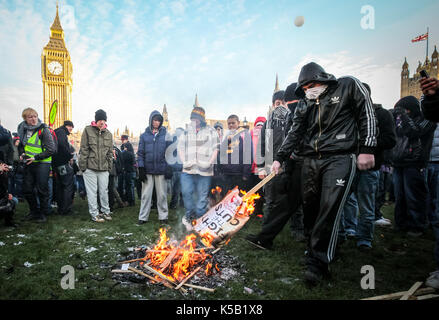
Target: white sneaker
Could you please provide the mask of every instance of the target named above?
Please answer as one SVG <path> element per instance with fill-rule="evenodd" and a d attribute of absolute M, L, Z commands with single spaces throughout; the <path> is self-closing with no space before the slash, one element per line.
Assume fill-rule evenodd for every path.
<path fill-rule="evenodd" d="M 390 220 L 384 218 L 380 218 L 382 219 L 379 219 L 375 221 L 375 225 L 382 226 L 391 226 L 392 224 Z"/>
<path fill-rule="evenodd" d="M 431 287 L 435 289 L 439 289 L 439 270 L 436 271 L 431 273 L 429 279 L 428 277 L 425 283 L 427 287 L 428 286 Z"/>
<path fill-rule="evenodd" d="M 185 229 L 189 232 L 192 231 L 193 227 L 192 229 L 192 224 L 187 220 L 185 216 L 183 216 L 182 219 L 182 224 L 187 228 Z"/>
<path fill-rule="evenodd" d="M 111 221 L 112 219 L 112 218 L 110 214 L 102 214 L 103 218 L 106 220 Z"/>
<path fill-rule="evenodd" d="M 96 215 L 98 216 L 92 217 L 92 221 L 101 223 L 106 221 L 105 220 L 105 218 L 104 220 L 101 216 L 100 218 L 100 215 Z"/>

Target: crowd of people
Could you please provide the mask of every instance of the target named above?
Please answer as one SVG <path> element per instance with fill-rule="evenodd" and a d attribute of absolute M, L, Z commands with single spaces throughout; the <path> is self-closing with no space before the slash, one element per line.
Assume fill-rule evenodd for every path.
<path fill-rule="evenodd" d="M 127 137 L 122 135 L 122 146 L 116 146 L 107 125 L 107 113 L 102 109 L 95 111 L 95 119 L 82 132 L 80 150 L 74 150 L 68 139 L 75 125 L 69 120 L 54 130 L 42 122 L 33 108 L 22 111 L 22 121 L 13 135 L 0 125 L 0 212 L 7 226 L 16 226 L 13 216 L 19 199 L 25 199 L 30 209 L 24 220 L 42 223 L 46 222 L 55 201 L 59 215 L 73 214 L 75 193 L 87 201 L 91 220 L 98 223 L 112 220 L 112 213 L 116 207 L 136 206 L 136 195 L 140 202 L 138 225 L 149 222 L 151 208 L 157 208 L 160 224 L 168 225 L 169 209 L 184 208 L 181 220 L 187 231 L 192 231 L 192 221 L 200 217 L 236 186 L 244 190 L 250 189 L 272 172 L 276 174 L 264 187 L 255 207 L 255 215 L 263 215 L 262 230 L 245 238 L 260 249 L 272 249 L 275 238 L 288 223 L 294 240 L 307 242 L 305 281 L 314 285 L 323 281 L 330 273 L 329 267 L 341 243 L 349 238 L 355 239 L 360 251 L 372 250 L 375 226 L 391 226 L 392 222 L 383 216 L 381 209 L 387 201 L 394 202 L 394 229 L 411 237 L 421 237 L 428 228 L 433 228 L 436 239 L 434 256 L 438 267 L 427 280 L 428 285 L 439 288 L 439 117 L 439 80 L 432 78 L 421 78 L 420 85 L 423 95 L 420 101 L 414 96 L 402 97 L 391 110 L 372 102 L 370 86 L 351 76 L 336 78 L 314 62 L 302 67 L 298 81 L 273 94 L 271 110 L 267 118 L 258 115 L 251 130 L 243 126 L 235 113 L 227 117 L 227 129 L 219 122 L 212 127 L 207 125 L 205 108 L 194 106 L 185 129 L 179 127 L 172 136 L 163 125 L 163 116 L 156 109 L 150 114 L 145 131 L 140 137 L 137 153 Z"/>

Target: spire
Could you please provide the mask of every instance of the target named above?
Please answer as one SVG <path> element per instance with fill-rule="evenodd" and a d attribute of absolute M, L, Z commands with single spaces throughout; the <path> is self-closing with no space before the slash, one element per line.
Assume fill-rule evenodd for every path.
<path fill-rule="evenodd" d="M 197 93 L 195 99 L 194 107 L 200 107 L 198 100 Z"/>
<path fill-rule="evenodd" d="M 438 52 L 435 44 L 434 50 L 432 56 L 432 61 L 433 59 L 438 57 Z"/>
<path fill-rule="evenodd" d="M 408 65 L 406 57 L 405 56 L 405 60 L 402 67 L 404 69 L 408 69 Z"/>
<path fill-rule="evenodd" d="M 166 114 L 165 113 L 167 114 L 167 111 L 166 104 L 164 104 L 163 110 L 162 114 Z"/>
<path fill-rule="evenodd" d="M 58 2 L 57 0 L 56 11 L 56 16 L 52 25 L 50 29 L 52 30 L 56 30 L 63 31 L 63 30 L 61 26 L 59 15 L 59 7 Z"/>
<path fill-rule="evenodd" d="M 279 91 L 280 91 L 278 79 L 278 75 L 276 72 L 276 79 L 275 88 L 273 93 L 275 93 Z"/>

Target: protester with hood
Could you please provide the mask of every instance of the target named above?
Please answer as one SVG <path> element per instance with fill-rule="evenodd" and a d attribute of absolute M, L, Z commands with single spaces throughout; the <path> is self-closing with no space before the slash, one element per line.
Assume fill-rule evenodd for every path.
<path fill-rule="evenodd" d="M 265 187 L 266 214 L 263 221 L 261 231 L 255 235 L 251 234 L 246 237 L 247 240 L 259 247 L 269 249 L 272 247 L 275 238 L 292 217 L 294 217 L 294 225 L 299 231 L 302 219 L 298 210 L 301 204 L 300 185 L 301 161 L 296 161 L 288 158 L 282 169 L 282 173 L 273 178 Z M 272 109 L 267 121 L 262 128 L 261 135 L 262 140 L 261 151 L 256 153 L 263 156 L 263 161 L 258 161 L 259 172 L 259 176 L 262 180 L 269 173 L 271 164 L 273 163 L 273 155 L 277 153 L 281 146 L 289 130 L 288 125 L 291 116 L 291 112 L 285 100 L 285 91 L 278 91 L 273 94 L 272 101 Z M 292 98 L 289 91 L 289 105 L 293 108 L 298 99 Z M 299 213 L 299 217 L 295 217 L 296 213 Z"/>
<path fill-rule="evenodd" d="M 368 92 L 361 82 L 353 77 L 344 77 L 337 79 L 332 75 L 327 73 L 320 65 L 312 62 L 302 67 L 295 92 L 302 100 L 297 105 L 291 129 L 275 157 L 272 170 L 278 173 L 282 163 L 291 157 L 292 153 L 305 157 L 302 172 L 302 189 L 305 232 L 308 238 L 305 279 L 308 283 L 314 285 L 322 281 L 325 276 L 329 274 L 329 263 L 333 260 L 337 242 L 337 237 L 341 214 L 344 203 L 349 192 L 356 169 L 367 170 L 374 167 L 374 153 L 377 142 L 376 115 Z"/>
<path fill-rule="evenodd" d="M 181 176 L 181 182 L 183 198 L 185 209 L 185 215 L 181 221 L 188 231 L 192 230 L 192 226 L 191 221 L 200 217 L 207 212 L 208 206 L 208 196 L 210 189 L 211 180 L 214 173 L 214 164 L 217 158 L 219 140 L 217 132 L 211 127 L 206 125 L 205 110 L 201 107 L 195 105 L 190 115 L 191 124 L 187 126 L 187 130 L 182 134 L 177 147 L 178 153 L 183 164 L 183 168 Z M 194 194 L 196 198 L 196 203 L 194 200 Z"/>
<path fill-rule="evenodd" d="M 95 120 L 90 125 L 85 127 L 81 139 L 79 163 L 79 167 L 83 174 L 86 189 L 89 211 L 92 221 L 99 222 L 105 222 L 105 220 L 112 220 L 110 211 L 108 195 L 109 175 L 112 169 L 113 161 L 113 138 L 111 133 L 107 128 L 107 115 L 104 110 L 100 109 L 95 112 Z M 99 211 L 97 198 L 99 192 L 100 209 Z"/>
<path fill-rule="evenodd" d="M 159 111 L 154 110 L 150 115 L 149 120 L 149 124 L 144 133 L 140 136 L 139 145 L 137 153 L 137 162 L 139 170 L 139 178 L 142 182 L 142 194 L 138 225 L 148 222 L 152 200 L 153 190 L 155 187 L 157 198 L 157 205 L 159 222 L 162 224 L 168 224 L 168 218 L 167 189 L 167 183 L 165 177 L 168 165 L 166 161 L 166 150 L 172 141 L 167 135 L 167 131 L 163 125 L 163 117 Z"/>
<path fill-rule="evenodd" d="M 36 111 L 31 108 L 27 108 L 22 113 L 23 122 L 19 124 L 17 131 L 21 142 L 19 146 L 20 160 L 25 163 L 23 186 L 23 194 L 29 205 L 30 213 L 25 219 L 30 221 L 39 222 L 46 222 L 46 217 L 49 212 L 49 187 L 48 182 L 52 159 L 52 156 L 56 151 L 55 143 L 47 125 L 41 122 Z M 40 205 L 38 205 L 37 196 L 39 199 Z"/>
<path fill-rule="evenodd" d="M 429 77 L 427 78 L 421 78 L 420 83 L 420 87 L 422 91 L 423 95 L 421 98 L 421 107 L 426 120 L 435 122 L 439 122 L 439 81 L 435 78 Z M 439 223 L 432 223 L 432 224 L 436 239 L 435 253 L 435 257 L 437 266 L 437 270 L 431 273 L 426 281 L 426 285 L 430 286 L 436 289 L 439 289 Z M 430 192 L 435 192 L 434 190 L 435 188 L 430 188 Z M 439 195 L 436 195 L 436 204 L 439 198 Z M 439 190 L 436 182 L 436 189 Z M 437 210 L 435 210 L 437 215 Z M 436 131 L 435 134 L 436 137 Z"/>
<path fill-rule="evenodd" d="M 428 192 L 425 176 L 425 169 L 427 164 L 432 137 L 436 124 L 424 119 L 420 108 L 420 104 L 417 98 L 413 96 L 408 96 L 401 99 L 395 104 L 394 113 L 394 118 L 396 125 L 397 142 L 393 152 L 393 165 L 394 167 L 393 178 L 395 193 L 395 222 L 397 229 L 413 236 L 419 236 L 424 232 L 426 219 L 426 200 Z"/>
<path fill-rule="evenodd" d="M 55 131 L 58 141 L 58 149 L 53 158 L 53 168 L 57 174 L 55 176 L 56 188 L 55 188 L 58 210 L 59 215 L 67 215 L 72 213 L 73 198 L 74 192 L 74 170 L 70 163 L 73 156 L 74 150 L 73 146 L 69 143 L 68 138 L 72 131 L 74 126 L 72 121 L 66 120 L 63 125 L 56 129 Z"/>
<path fill-rule="evenodd" d="M 376 196 L 379 186 L 380 172 L 379 170 L 383 162 L 384 155 L 384 151 L 393 148 L 396 142 L 396 136 L 392 114 L 386 110 L 379 104 L 373 104 L 377 119 L 378 136 L 377 137 L 377 146 L 374 153 L 375 161 L 375 166 L 368 170 L 357 171 L 351 189 L 351 194 L 349 195 L 344 207 L 344 215 L 341 220 L 340 233 L 344 239 L 346 236 L 343 231 L 345 229 L 349 236 L 356 237 L 358 250 L 367 251 L 372 248 L 372 243 L 374 236 Z M 371 93 L 369 85 L 363 83 L 369 94 Z M 357 221 L 357 211 L 360 215 Z"/>

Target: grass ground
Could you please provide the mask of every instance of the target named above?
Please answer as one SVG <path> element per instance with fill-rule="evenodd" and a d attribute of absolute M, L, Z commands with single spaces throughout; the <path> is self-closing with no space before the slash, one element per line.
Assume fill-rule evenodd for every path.
<path fill-rule="evenodd" d="M 297 299 L 355 299 L 407 290 L 417 281 L 423 281 L 434 268 L 433 250 L 434 238 L 431 232 L 419 238 L 409 238 L 390 229 L 376 228 L 373 251 L 365 253 L 357 251 L 354 240 L 347 241 L 341 248 L 337 259 L 331 265 L 332 279 L 323 285 L 310 289 L 302 282 L 305 244 L 293 241 L 287 226 L 277 238 L 272 251 L 257 250 L 243 239 L 248 234 L 257 232 L 261 225 L 261 219 L 254 216 L 223 250 L 239 259 L 245 270 L 244 281 L 229 280 L 224 287 L 219 287 L 214 294 L 201 292 L 185 297 L 172 290 L 163 290 L 159 296 L 144 285 L 122 286 L 113 280 L 109 267 L 128 253 L 130 247 L 153 244 L 157 242 L 159 225 L 156 209 L 151 211 L 150 222 L 141 226 L 136 225 L 139 203 L 134 207 L 115 210 L 112 221 L 97 224 L 90 220 L 86 202 L 76 197 L 75 204 L 76 215 L 66 217 L 50 216 L 46 225 L 20 221 L 27 212 L 27 203 L 20 203 L 17 209 L 16 220 L 21 225 L 16 229 L 0 227 L 0 299 L 218 299 L 267 299 L 274 300 Z M 61 268 L 65 265 L 74 266 L 76 282 L 74 291 L 61 289 Z M 363 290 L 360 285 L 363 275 L 360 271 L 363 265 L 372 265 L 375 270 L 375 290 Z M 180 220 L 183 210 L 171 210 L 169 216 L 170 234 L 175 234 L 180 239 L 183 232 Z M 393 220 L 393 207 L 384 207 L 384 215 Z M 243 287 L 251 288 L 253 293 L 248 293 Z"/>

